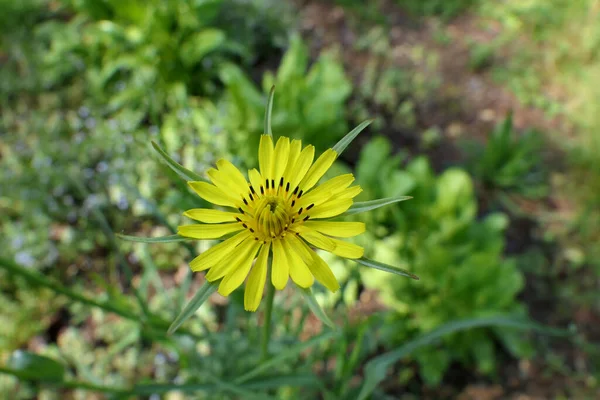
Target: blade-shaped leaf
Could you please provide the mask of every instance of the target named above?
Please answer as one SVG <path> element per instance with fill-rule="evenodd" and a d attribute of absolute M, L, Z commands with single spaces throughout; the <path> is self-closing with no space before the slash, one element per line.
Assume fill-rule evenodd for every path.
<path fill-rule="evenodd" d="M 181 241 L 192 240 L 191 239 L 176 234 L 172 235 L 157 237 L 141 237 L 121 234 L 117 233 L 116 236 L 121 239 L 127 241 L 137 242 L 144 243 L 162 243 L 177 242 Z"/>
<path fill-rule="evenodd" d="M 347 134 L 332 148 L 339 156 L 347 147 L 358 135 L 360 133 L 369 125 L 375 120 L 370 119 L 365 121 L 360 124 Z"/>
<path fill-rule="evenodd" d="M 26 351 L 16 350 L 11 356 L 8 362 L 8 367 L 17 372 L 23 378 L 46 382 L 48 381 L 57 383 L 64 380 L 65 368 L 62 364 L 50 358 Z"/>
<path fill-rule="evenodd" d="M 176 318 L 170 326 L 167 333 L 169 335 L 173 333 L 188 319 L 192 316 L 203 303 L 207 300 L 210 295 L 216 291 L 218 286 L 217 284 L 206 281 L 203 285 L 194 296 L 188 303 L 181 312 Z"/>
<path fill-rule="evenodd" d="M 272 128 L 271 126 L 272 116 L 273 100 L 274 96 L 275 86 L 272 86 L 268 97 L 267 104 L 265 112 L 264 129 L 264 133 L 272 137 Z"/>
<path fill-rule="evenodd" d="M 392 365 L 419 348 L 429 345 L 442 337 L 455 332 L 482 327 L 489 327 L 493 326 L 502 327 L 509 327 L 524 330 L 534 330 L 544 334 L 555 336 L 568 336 L 572 333 L 566 330 L 547 327 L 525 320 L 508 316 L 490 317 L 469 319 L 458 321 L 453 321 L 445 324 L 431 332 L 421 336 L 404 344 L 397 349 L 379 356 L 368 362 L 365 367 L 365 376 L 364 383 L 358 397 L 359 400 L 367 399 L 380 382 L 384 380 L 387 374 L 387 369 Z"/>
<path fill-rule="evenodd" d="M 315 298 L 314 294 L 310 288 L 299 288 L 301 291 L 310 309 L 317 318 L 326 325 L 333 328 L 335 325 L 327 315 Z"/>
<path fill-rule="evenodd" d="M 400 268 L 362 257 L 362 258 L 352 260 L 362 265 L 372 268 L 392 273 L 398 275 L 405 276 L 419 281 L 419 277 L 407 271 Z"/>
<path fill-rule="evenodd" d="M 369 211 L 391 204 L 411 199 L 411 196 L 398 196 L 400 197 L 389 198 L 385 198 L 373 200 L 362 202 L 356 202 L 341 216 L 356 214 Z"/>
<path fill-rule="evenodd" d="M 153 147 L 170 168 L 174 171 L 181 177 L 187 181 L 204 181 L 204 179 L 199 175 L 189 170 L 178 163 L 165 152 L 156 142 L 153 141 L 151 142 Z"/>

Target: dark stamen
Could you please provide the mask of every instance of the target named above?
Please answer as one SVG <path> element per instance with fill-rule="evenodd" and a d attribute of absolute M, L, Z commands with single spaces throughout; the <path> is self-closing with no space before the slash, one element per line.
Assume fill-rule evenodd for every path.
<path fill-rule="evenodd" d="M 307 215 L 303 220 L 303 221 L 307 221 L 308 220 L 310 216 Z"/>
<path fill-rule="evenodd" d="M 292 200 L 291 206 L 294 207 L 295 203 L 295 200 Z"/>
<path fill-rule="evenodd" d="M 314 203 L 310 204 L 306 209 L 307 211 L 311 209 L 314 205 Z"/>
<path fill-rule="evenodd" d="M 254 199 L 252 195 L 252 193 L 249 193 L 250 200 L 253 201 L 254 201 Z"/>
<path fill-rule="evenodd" d="M 242 224 L 244 228 L 248 228 L 248 226 L 244 223 Z"/>
<path fill-rule="evenodd" d="M 271 185 L 274 190 L 275 187 L 275 182 L 273 178 L 271 181 Z"/>
<path fill-rule="evenodd" d="M 295 218 L 292 218 L 291 221 L 292 225 L 295 221 Z"/>
<path fill-rule="evenodd" d="M 297 185 L 293 192 L 294 195 L 298 192 L 299 188 Z"/>
<path fill-rule="evenodd" d="M 303 190 L 300 190 L 300 191 L 297 197 L 300 198 L 302 196 L 303 192 Z"/>
<path fill-rule="evenodd" d="M 255 194 L 256 194 L 256 193 L 252 185 L 249 186 L 252 193 Z"/>
<path fill-rule="evenodd" d="M 298 215 L 302 215 L 301 214 L 303 210 L 303 208 L 301 207 L 298 212 Z"/>
<path fill-rule="evenodd" d="M 256 237 L 254 238 L 256 242 L 257 241 L 260 240 Z"/>
<path fill-rule="evenodd" d="M 241 207 L 237 209 L 239 210 L 241 214 L 244 214 L 244 212 L 242 208 Z"/>
<path fill-rule="evenodd" d="M 245 205 L 248 205 L 248 203 L 246 199 L 244 198 L 243 197 L 243 201 Z"/>
<path fill-rule="evenodd" d="M 249 229 L 253 234 L 255 232 L 253 228 L 249 228 Z"/>
<path fill-rule="evenodd" d="M 236 217 L 236 220 L 239 222 L 241 222 L 241 219 L 238 217 Z"/>
<path fill-rule="evenodd" d="M 290 182 L 287 182 L 286 187 L 286 192 L 289 192 L 290 184 Z"/>
<path fill-rule="evenodd" d="M 279 186 L 282 187 L 283 185 L 283 181 L 284 183 L 283 177 L 280 178 Z"/>
<path fill-rule="evenodd" d="M 260 190 L 262 195 L 264 195 L 264 189 L 262 185 L 261 184 Z"/>
<path fill-rule="evenodd" d="M 270 180 L 266 179 L 266 189 L 269 189 L 269 181 Z"/>

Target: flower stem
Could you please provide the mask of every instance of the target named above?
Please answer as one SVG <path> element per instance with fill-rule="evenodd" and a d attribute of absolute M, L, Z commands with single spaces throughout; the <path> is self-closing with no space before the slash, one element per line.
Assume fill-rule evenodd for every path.
<path fill-rule="evenodd" d="M 265 360 L 268 358 L 268 345 L 270 340 L 271 330 L 271 321 L 275 290 L 270 278 L 272 266 L 272 261 L 270 256 L 268 261 L 267 286 L 266 306 L 265 315 L 265 319 L 263 324 L 262 353 L 262 359 Z"/>

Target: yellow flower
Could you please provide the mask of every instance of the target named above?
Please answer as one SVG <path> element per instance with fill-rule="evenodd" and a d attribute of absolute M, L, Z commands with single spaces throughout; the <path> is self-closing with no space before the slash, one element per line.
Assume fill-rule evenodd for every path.
<path fill-rule="evenodd" d="M 267 277 L 267 259 L 272 255 L 270 278 L 275 289 L 283 290 L 290 278 L 300 287 L 307 288 L 313 285 L 315 279 L 332 291 L 338 290 L 339 285 L 329 266 L 311 247 L 319 248 L 345 258 L 360 259 L 364 252 L 363 247 L 337 239 L 352 237 L 365 232 L 364 222 L 336 222 L 327 220 L 345 212 L 352 206 L 353 200 L 361 191 L 360 186 L 350 186 L 354 180 L 353 174 L 340 175 L 317 186 L 317 184 L 339 155 L 334 149 L 326 150 L 313 164 L 315 149 L 311 144 L 303 148 L 301 141 L 281 136 L 274 147 L 271 136 L 262 134 L 259 147 L 259 171 L 255 169 L 248 170 L 248 180 L 229 160 L 218 160 L 216 169 L 210 169 L 207 174 L 212 182 L 190 181 L 189 186 L 203 199 L 218 206 L 229 207 L 230 211 L 210 209 L 190 209 L 183 214 L 201 224 L 179 226 L 178 235 L 196 239 L 217 239 L 229 234 L 234 235 L 196 257 L 189 265 L 194 272 L 208 270 L 206 278 L 210 283 L 221 279 L 218 290 L 221 295 L 227 296 L 240 286 L 247 277 L 244 301 L 246 311 L 256 311 L 260 302 Z"/>

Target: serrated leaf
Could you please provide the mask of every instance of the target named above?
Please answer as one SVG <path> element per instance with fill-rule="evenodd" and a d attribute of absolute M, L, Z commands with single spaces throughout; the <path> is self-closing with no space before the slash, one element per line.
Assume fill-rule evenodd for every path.
<path fill-rule="evenodd" d="M 495 316 L 497 317 L 475 318 L 450 322 L 443 325 L 431 332 L 421 336 L 404 344 L 397 349 L 379 356 L 368 362 L 365 367 L 365 379 L 358 398 L 360 400 L 367 399 L 380 382 L 384 380 L 387 375 L 387 371 L 389 367 L 411 353 L 420 348 L 428 345 L 449 334 L 470 329 L 484 327 L 509 327 L 522 330 L 534 330 L 546 334 L 554 336 L 566 336 L 571 335 L 571 332 L 565 330 L 546 327 L 520 318 L 515 318 L 508 316 Z"/>
<path fill-rule="evenodd" d="M 17 350 L 11 356 L 8 362 L 8 367 L 17 372 L 20 377 L 37 381 L 58 383 L 64 381 L 65 368 L 62 364 L 50 358 L 32 353 L 27 351 Z"/>
<path fill-rule="evenodd" d="M 181 312 L 176 318 L 170 326 L 167 333 L 169 335 L 173 333 L 188 319 L 193 315 L 208 298 L 209 296 L 217 290 L 218 286 L 217 284 L 206 281 L 203 285 L 194 296 L 187 304 Z"/>
<path fill-rule="evenodd" d="M 275 86 L 272 86 L 270 90 L 265 111 L 264 129 L 264 133 L 272 137 L 272 126 L 271 128 L 272 114 L 273 102 L 274 96 Z"/>
<path fill-rule="evenodd" d="M 337 153 L 338 157 L 347 147 L 358 135 L 360 133 L 375 120 L 371 119 L 365 121 L 360 124 L 347 134 L 337 143 L 331 148 Z"/>
<path fill-rule="evenodd" d="M 157 237 L 143 237 L 128 235 L 120 234 L 118 233 L 114 235 L 123 240 L 127 241 L 143 243 L 166 243 L 184 241 L 191 239 L 176 234 L 172 235 Z"/>
<path fill-rule="evenodd" d="M 408 277 L 419 281 L 419 277 L 409 272 L 398 267 L 386 264 L 373 260 L 372 260 L 363 257 L 358 259 L 354 259 L 353 261 L 365 266 L 394 274 Z"/>
<path fill-rule="evenodd" d="M 187 181 L 204 181 L 204 179 L 199 175 L 191 171 L 179 164 L 166 153 L 156 142 L 151 141 L 153 147 L 169 167 L 181 177 Z"/>
<path fill-rule="evenodd" d="M 363 202 L 356 202 L 341 216 L 351 215 L 369 211 L 388 205 L 399 202 L 408 200 L 413 198 L 410 196 L 397 196 L 399 197 L 377 199 Z"/>
<path fill-rule="evenodd" d="M 334 323 L 331 320 L 327 315 L 318 302 L 315 297 L 314 294 L 310 288 L 300 288 L 299 288 L 309 307 L 313 314 L 322 322 L 326 325 L 333 328 L 335 327 Z"/>

